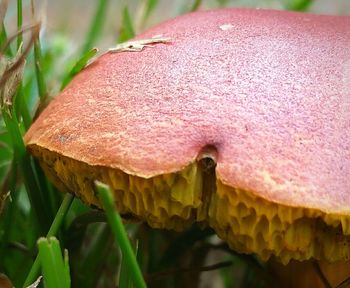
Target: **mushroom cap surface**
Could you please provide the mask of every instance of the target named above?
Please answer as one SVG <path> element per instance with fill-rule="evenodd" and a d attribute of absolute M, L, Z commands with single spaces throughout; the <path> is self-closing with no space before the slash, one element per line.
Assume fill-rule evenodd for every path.
<path fill-rule="evenodd" d="M 339 226 L 349 234 L 350 196 L 350 17 L 328 16 L 256 9 L 222 9 L 192 13 L 167 21 L 138 36 L 136 40 L 148 39 L 158 35 L 171 38 L 169 42 L 153 44 L 137 52 L 106 53 L 84 69 L 59 96 L 55 98 L 34 123 L 25 136 L 26 145 L 36 156 L 44 149 L 93 167 L 108 167 L 136 177 L 147 179 L 181 171 L 202 157 L 203 151 L 209 147 L 206 156 L 216 161 L 215 175 L 220 184 L 238 191 L 248 191 L 252 196 L 273 204 L 302 210 L 306 218 L 320 217 L 331 227 Z"/>

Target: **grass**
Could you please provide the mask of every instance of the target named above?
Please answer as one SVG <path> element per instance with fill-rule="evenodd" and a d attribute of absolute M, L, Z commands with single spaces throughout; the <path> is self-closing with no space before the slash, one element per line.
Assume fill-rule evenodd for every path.
<path fill-rule="evenodd" d="M 132 281 L 136 288 L 145 288 L 146 286 L 144 279 L 132 247 L 129 241 L 127 233 L 124 228 L 121 218 L 114 206 L 114 200 L 111 192 L 108 186 L 100 182 L 96 182 L 96 188 L 98 192 L 100 200 L 104 209 L 105 209 L 107 218 L 113 232 L 116 240 L 120 247 L 123 252 L 123 261 L 125 258 L 125 267 L 128 267 L 126 272 L 133 276 Z"/>
<path fill-rule="evenodd" d="M 64 199 L 63 200 L 54 220 L 47 234 L 47 238 L 49 239 L 58 234 L 58 232 L 61 226 L 65 216 L 72 203 L 73 199 L 73 196 L 69 194 L 66 194 Z M 37 256 L 25 281 L 24 284 L 25 287 L 30 285 L 30 284 L 34 282 L 35 279 L 37 279 L 39 273 L 41 260 L 39 259 L 45 256 L 45 252 L 42 252 L 43 256 Z"/>
<path fill-rule="evenodd" d="M 62 90 L 98 51 L 95 46 L 103 36 L 106 15 L 111 3 L 107 0 L 96 1 L 95 11 L 86 36 L 75 54 L 63 66 L 59 61 L 69 45 L 66 37 L 56 42 L 51 38 L 39 38 L 39 26 L 34 22 L 35 12 L 34 2 L 17 0 L 15 9 L 18 32 L 16 36 L 8 35 L 6 29 L 8 25 L 5 20 L 1 18 L 0 45 L 1 106 L 0 127 L 0 273 L 7 275 L 15 287 L 26 287 L 38 280 L 41 286 L 50 287 L 115 287 L 119 282 L 119 287 L 146 287 L 145 280 L 149 287 L 196 287 L 200 274 L 206 270 L 220 269 L 222 287 L 262 287 L 270 281 L 262 264 L 253 257 L 244 257 L 237 255 L 225 245 L 212 245 L 209 240 L 213 237 L 213 230 L 204 230 L 194 227 L 180 234 L 175 232 L 154 230 L 145 225 L 137 224 L 122 225 L 120 217 L 112 204 L 112 198 L 106 186 L 98 184 L 97 186 L 106 214 L 87 207 L 71 195 L 62 195 L 51 185 L 38 164 L 26 151 L 22 137 L 35 117 L 46 105 L 50 95 L 50 87 L 55 86 L 57 90 Z M 126 1 L 121 4 L 120 17 L 119 35 L 115 35 L 116 41 L 125 41 L 135 35 L 135 23 L 136 13 L 127 6 Z M 157 9 L 162 1 L 146 0 L 140 22 L 145 26 L 151 17 L 157 17 Z M 223 261 L 214 265 L 204 266 L 205 256 L 219 250 L 223 257 Z M 284 1 L 287 8 L 293 10 L 306 10 L 312 1 Z M 190 12 L 200 8 L 206 2 L 196 0 L 189 3 L 185 8 L 179 4 L 178 11 Z M 32 19 L 27 21 L 23 18 L 25 5 L 31 5 Z M 234 1 L 222 1 L 213 1 L 217 7 L 233 5 Z M 43 280 L 37 277 L 43 274 Z"/>
<path fill-rule="evenodd" d="M 62 82 L 62 84 L 60 88 L 60 90 L 63 90 L 66 86 L 74 77 L 77 74 L 85 67 L 89 60 L 90 60 L 95 56 L 98 51 L 98 49 L 96 48 L 92 48 L 83 54 L 83 55 L 75 64 L 72 68 L 65 76 Z"/>
<path fill-rule="evenodd" d="M 48 238 L 40 238 L 38 241 L 38 250 L 39 248 L 38 258 L 41 264 L 44 282 L 46 287 L 55 288 L 69 288 L 71 285 L 70 274 L 69 267 L 68 254 L 67 250 L 64 251 L 64 258 L 62 255 L 59 241 L 54 237 Z"/>

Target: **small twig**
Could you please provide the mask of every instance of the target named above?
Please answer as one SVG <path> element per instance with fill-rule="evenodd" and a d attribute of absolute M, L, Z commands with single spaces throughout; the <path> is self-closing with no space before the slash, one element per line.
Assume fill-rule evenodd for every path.
<path fill-rule="evenodd" d="M 25 254 L 30 255 L 30 257 L 35 258 L 35 256 L 31 250 L 26 246 L 23 244 L 19 242 L 13 241 L 14 242 L 9 242 L 8 244 L 9 248 L 12 248 L 22 252 Z"/>
<path fill-rule="evenodd" d="M 234 263 L 231 261 L 225 261 L 223 262 L 218 263 L 211 265 L 202 267 L 198 267 L 178 268 L 173 268 L 150 274 L 145 276 L 146 283 L 147 282 L 149 282 L 172 275 L 180 273 L 188 273 L 203 272 L 215 270 L 227 267 L 232 265 Z"/>
<path fill-rule="evenodd" d="M 316 272 L 323 284 L 325 288 L 332 288 L 332 286 L 330 284 L 328 280 L 322 271 L 320 267 L 318 262 L 317 261 L 313 261 L 312 263 L 314 268 Z"/>
<path fill-rule="evenodd" d="M 336 286 L 336 288 L 346 288 L 350 287 L 350 277 L 347 278 L 341 282 L 341 283 Z"/>

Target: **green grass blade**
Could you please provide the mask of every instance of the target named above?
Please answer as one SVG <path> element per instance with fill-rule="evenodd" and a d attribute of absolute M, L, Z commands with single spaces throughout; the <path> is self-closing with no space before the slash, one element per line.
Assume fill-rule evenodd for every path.
<path fill-rule="evenodd" d="M 62 255 L 59 242 L 54 236 L 49 238 L 41 238 L 38 240 L 39 256 L 43 273 L 44 281 L 46 287 L 55 288 L 70 288 L 70 278 L 68 260 L 67 256 L 67 252 L 65 252 L 65 256 L 63 259 Z"/>
<path fill-rule="evenodd" d="M 313 0 L 292 0 L 286 5 L 286 9 L 288 10 L 297 11 L 304 11 L 308 10 L 311 5 L 312 3 L 313 5 Z"/>
<path fill-rule="evenodd" d="M 22 0 L 17 0 L 17 29 L 20 31 L 22 29 L 23 21 L 23 5 Z M 23 41 L 23 37 L 22 33 L 20 33 L 17 38 L 17 51 L 21 46 Z"/>
<path fill-rule="evenodd" d="M 45 101 L 48 95 L 48 91 L 47 88 L 44 74 L 42 70 L 42 64 L 41 66 L 42 61 L 40 40 L 38 37 L 34 42 L 34 56 L 36 77 L 39 95 L 39 97 L 41 101 Z"/>
<path fill-rule="evenodd" d="M 50 221 L 49 214 L 47 210 L 46 204 L 42 196 L 42 192 L 36 180 L 35 174 L 32 167 L 30 158 L 26 151 L 21 132 L 18 122 L 17 122 L 15 113 L 11 113 L 3 107 L 2 111 L 2 115 L 7 128 L 10 134 L 13 148 L 16 165 L 18 165 L 22 174 L 25 186 L 32 206 L 38 222 L 42 231 L 47 231 L 49 227 Z"/>
<path fill-rule="evenodd" d="M 6 247 L 7 249 L 8 240 L 11 234 L 11 230 L 17 228 L 13 226 L 13 221 L 18 199 L 19 193 L 16 193 L 17 168 L 16 164 L 15 166 L 15 161 L 16 160 L 12 159 L 9 178 L 9 189 L 12 201 L 9 204 L 5 214 L 0 214 L 1 218 L 1 220 L 3 220 L 4 225 L 3 227 L 2 234 L 0 237 L 0 259 L 4 259 L 5 254 L 7 251 Z"/>
<path fill-rule="evenodd" d="M 91 49 L 94 44 L 95 44 L 102 33 L 101 33 L 103 28 L 105 17 L 108 6 L 108 0 L 99 0 L 97 4 L 97 7 L 94 19 L 91 23 L 91 25 L 85 41 L 85 45 L 84 43 L 82 51 L 84 53 L 90 49 Z"/>
<path fill-rule="evenodd" d="M 191 8 L 190 11 L 193 12 L 199 9 L 202 3 L 202 0 L 194 0 L 194 3 L 193 3 Z"/>
<path fill-rule="evenodd" d="M 38 34 L 36 38 L 35 40 L 34 38 L 34 57 L 36 77 L 39 95 L 41 102 L 44 102 L 48 95 L 48 93 L 44 74 L 42 70 L 42 54 L 40 40 L 40 34 Z M 33 18 L 34 20 L 35 12 L 34 0 L 31 0 L 32 19 Z"/>
<path fill-rule="evenodd" d="M 0 47 L 3 47 L 3 44 L 4 46 L 7 40 L 7 35 L 5 26 L 3 22 L 1 24 L 0 30 L 1 28 L 0 33 Z"/>
<path fill-rule="evenodd" d="M 127 264 L 123 256 L 122 255 L 121 260 L 120 271 L 118 287 L 123 288 L 131 288 L 132 286 L 132 281 L 131 276 L 129 272 Z"/>
<path fill-rule="evenodd" d="M 76 63 L 70 71 L 65 77 L 62 82 L 62 84 L 60 90 L 63 90 L 66 86 L 73 78 L 73 77 L 83 69 L 91 58 L 95 56 L 98 51 L 98 49 L 97 48 L 93 48 L 85 53 Z"/>
<path fill-rule="evenodd" d="M 73 200 L 74 200 L 74 196 L 72 194 L 68 193 L 66 193 L 60 207 L 48 232 L 46 237 L 51 237 L 57 235 L 57 234 L 66 215 L 71 205 Z"/>
<path fill-rule="evenodd" d="M 155 9 L 159 2 L 159 0 L 147 0 L 145 11 L 145 13 L 144 13 L 142 22 L 143 24 L 146 23 L 146 22 L 152 13 Z"/>
<path fill-rule="evenodd" d="M 62 193 L 59 193 L 46 176 L 44 172 L 40 166 L 39 162 L 37 159 L 33 159 L 33 166 L 36 173 L 37 179 L 42 191 L 44 191 L 45 201 L 47 208 L 49 214 L 52 215 L 51 219 L 53 220 L 54 216 L 58 210 L 63 198 L 63 197 Z"/>
<path fill-rule="evenodd" d="M 129 11 L 127 6 L 125 6 L 122 13 L 122 24 L 120 32 L 118 39 L 118 42 L 121 43 L 126 41 L 135 36 L 135 34 L 132 21 L 130 16 Z"/>
<path fill-rule="evenodd" d="M 26 130 L 31 126 L 32 120 L 29 110 L 27 100 L 25 97 L 23 88 L 22 83 L 21 83 L 18 88 L 16 93 L 13 99 L 14 103 L 15 111 L 17 111 L 17 115 L 21 117 L 23 121 L 24 126 Z"/>
<path fill-rule="evenodd" d="M 6 43 L 8 38 L 7 35 L 6 29 L 4 24 L 2 21 L 1 25 L 0 30 L 1 28 L 0 35 L 0 48 L 2 48 L 5 44 Z M 13 57 L 13 53 L 12 52 L 11 47 L 7 47 L 6 52 L 5 50 L 5 55 L 9 57 Z"/>
<path fill-rule="evenodd" d="M 119 279 L 119 283 L 118 283 L 120 288 L 132 288 L 132 279 L 130 274 L 128 270 L 128 265 L 123 256 L 121 258 L 120 274 Z M 138 241 L 137 240 L 134 248 L 135 254 L 136 259 L 138 260 L 140 254 L 139 251 Z M 140 261 L 137 262 L 140 263 Z"/>
<path fill-rule="evenodd" d="M 229 0 L 217 0 L 219 7 L 224 7 L 228 4 Z"/>
<path fill-rule="evenodd" d="M 74 274 L 76 283 L 78 283 L 83 287 L 95 287 L 101 278 L 104 272 L 102 267 L 106 264 L 106 261 L 112 252 L 112 248 L 114 243 L 114 236 L 108 224 L 106 223 L 96 223 L 88 227 L 93 231 L 90 235 L 89 239 L 89 243 L 84 243 L 84 252 L 77 257 L 72 259 L 72 264 L 75 264 L 76 270 L 82 272 Z M 85 235 L 89 234 L 88 229 L 85 229 Z M 79 244 L 81 242 L 77 239 Z"/>
<path fill-rule="evenodd" d="M 73 195 L 67 193 L 64 198 L 61 205 L 51 226 L 47 234 L 47 238 L 51 237 L 57 234 L 66 215 L 71 205 L 74 198 Z M 40 268 L 40 264 L 39 257 L 37 257 L 34 262 L 32 267 L 26 279 L 23 287 L 26 287 L 35 281 L 38 275 Z"/>
<path fill-rule="evenodd" d="M 114 234 L 118 244 L 121 249 L 123 258 L 136 288 L 145 288 L 146 286 L 142 273 L 139 266 L 134 252 L 130 243 L 126 232 L 120 216 L 115 207 L 113 197 L 111 192 L 108 186 L 100 182 L 96 181 L 95 183 L 100 200 L 105 210 L 108 221 Z"/>

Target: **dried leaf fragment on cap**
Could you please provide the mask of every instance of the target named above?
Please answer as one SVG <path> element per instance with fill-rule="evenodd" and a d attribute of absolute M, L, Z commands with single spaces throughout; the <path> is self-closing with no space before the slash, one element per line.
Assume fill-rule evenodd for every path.
<path fill-rule="evenodd" d="M 143 39 L 131 41 L 129 41 L 122 43 L 118 44 L 114 47 L 109 49 L 110 52 L 127 52 L 125 51 L 132 52 L 137 52 L 141 51 L 146 47 L 153 47 L 154 44 L 163 43 L 167 43 L 171 42 L 171 38 L 167 37 L 158 36 L 147 39 Z"/>

